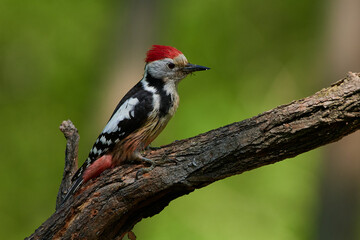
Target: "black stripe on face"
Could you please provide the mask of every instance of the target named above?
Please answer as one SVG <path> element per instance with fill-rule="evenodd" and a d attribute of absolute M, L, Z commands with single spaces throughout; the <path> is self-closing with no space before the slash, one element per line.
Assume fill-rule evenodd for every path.
<path fill-rule="evenodd" d="M 165 84 L 163 80 L 152 77 L 150 73 L 147 73 L 146 78 L 147 83 L 148 81 L 149 86 L 151 86 L 155 88 L 160 97 L 160 102 L 159 117 L 162 117 L 168 114 L 170 107 L 171 109 L 172 103 L 172 99 L 171 95 L 166 93 L 164 89 Z"/>

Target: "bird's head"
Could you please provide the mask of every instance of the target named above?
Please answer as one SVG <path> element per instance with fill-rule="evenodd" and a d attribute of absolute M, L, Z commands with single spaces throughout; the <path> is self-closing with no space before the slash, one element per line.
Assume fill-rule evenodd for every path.
<path fill-rule="evenodd" d="M 152 77 L 165 80 L 166 81 L 170 80 L 179 81 L 187 76 L 187 75 L 196 71 L 207 70 L 211 68 L 193 64 L 190 64 L 182 52 L 171 46 L 153 45 L 151 49 L 147 52 L 147 56 L 145 60 L 146 64 L 146 70 Z"/>

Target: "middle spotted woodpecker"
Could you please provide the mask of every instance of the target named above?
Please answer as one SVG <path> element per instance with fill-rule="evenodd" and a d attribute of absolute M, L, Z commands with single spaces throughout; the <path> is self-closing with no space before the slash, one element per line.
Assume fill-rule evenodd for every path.
<path fill-rule="evenodd" d="M 151 49 L 147 52 L 145 70 L 143 77 L 121 100 L 115 109 L 106 126 L 96 140 L 91 150 L 87 159 L 81 167 L 77 171 L 72 179 L 73 183 L 63 201 L 64 202 L 85 182 L 96 177 L 106 169 L 116 166 L 125 161 L 131 161 L 138 160 L 152 163 L 152 161 L 144 157 L 140 154 L 160 133 L 165 127 L 178 108 L 179 98 L 177 91 L 178 83 L 189 74 L 196 71 L 208 70 L 209 68 L 202 66 L 190 64 L 184 55 L 174 47 L 158 45 L 153 45 Z"/>

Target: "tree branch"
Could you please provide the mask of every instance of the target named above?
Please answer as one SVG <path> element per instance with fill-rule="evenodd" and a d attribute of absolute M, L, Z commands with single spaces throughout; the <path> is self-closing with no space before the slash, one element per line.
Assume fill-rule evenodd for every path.
<path fill-rule="evenodd" d="M 168 205 L 171 200 L 221 179 L 295 156 L 328 143 L 336 141 L 360 128 L 360 81 L 359 74 L 349 73 L 347 77 L 309 97 L 283 105 L 254 117 L 222 127 L 194 137 L 169 144 L 157 150 L 145 152 L 145 156 L 159 162 L 158 166 L 150 172 L 143 175 L 137 181 L 135 177 L 137 172 L 143 165 L 123 165 L 107 171 L 99 177 L 85 184 L 82 188 L 35 231 L 36 232 L 27 239 L 119 239 L 143 218 L 155 215 Z"/>
<path fill-rule="evenodd" d="M 77 170 L 78 166 L 78 146 L 80 135 L 79 137 L 78 131 L 74 125 L 70 120 L 66 120 L 68 121 L 63 121 L 59 128 L 64 135 L 67 141 L 66 145 L 65 156 L 65 163 L 63 176 L 58 193 L 56 203 L 56 211 L 59 208 L 63 198 L 71 185 L 71 179 Z"/>

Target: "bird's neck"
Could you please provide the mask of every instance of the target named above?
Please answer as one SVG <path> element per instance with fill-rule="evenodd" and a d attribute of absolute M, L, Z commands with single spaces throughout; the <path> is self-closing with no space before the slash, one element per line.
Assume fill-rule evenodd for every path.
<path fill-rule="evenodd" d="M 145 81 L 149 84 L 147 85 L 154 87 L 157 91 L 161 91 L 164 88 L 165 82 L 163 79 L 156 78 L 152 76 L 149 72 L 145 72 L 145 77 L 144 75 L 143 81 Z"/>
<path fill-rule="evenodd" d="M 179 96 L 177 90 L 177 83 L 174 81 L 154 78 L 154 77 L 150 75 L 152 74 L 146 73 L 142 81 L 143 83 L 144 89 L 156 95 L 158 100 L 159 100 L 159 110 L 160 114 L 172 116 L 175 112 L 178 106 L 179 102 Z"/>
<path fill-rule="evenodd" d="M 161 79 L 153 77 L 149 72 L 145 72 L 145 73 L 144 77 L 142 81 L 146 81 L 148 85 L 155 88 L 158 93 L 163 92 L 164 92 L 168 95 L 172 95 L 176 94 L 177 96 L 177 81 L 173 81 L 168 79 Z"/>

